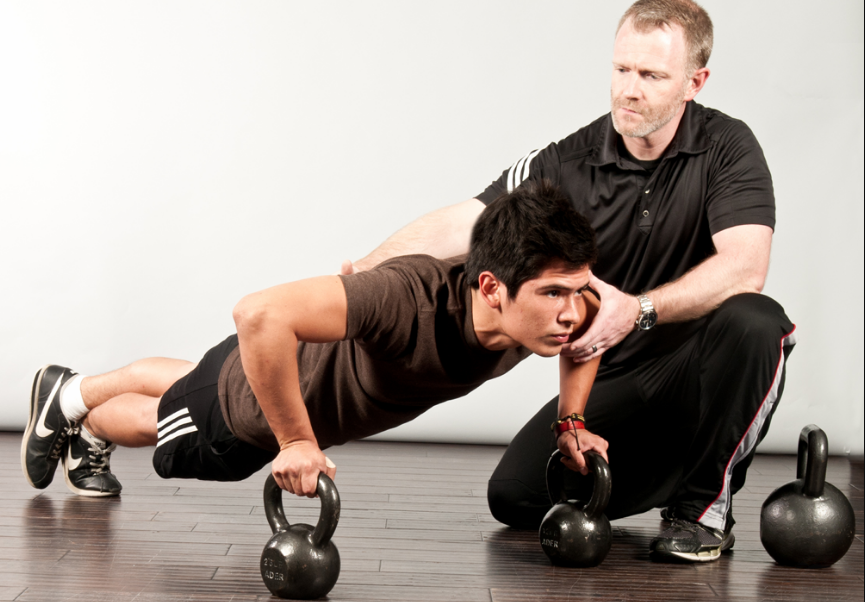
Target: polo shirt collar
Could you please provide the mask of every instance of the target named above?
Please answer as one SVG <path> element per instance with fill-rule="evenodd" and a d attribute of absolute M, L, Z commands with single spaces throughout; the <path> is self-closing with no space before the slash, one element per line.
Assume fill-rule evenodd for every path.
<path fill-rule="evenodd" d="M 710 140 L 705 127 L 705 108 L 694 101 L 689 101 L 675 136 L 662 157 L 664 159 L 675 156 L 679 153 L 699 154 L 708 150 L 710 146 Z M 613 126 L 611 115 L 607 113 L 600 131 L 600 135 L 593 155 L 586 163 L 595 166 L 614 164 L 621 168 L 625 168 L 617 149 L 618 135 Z"/>

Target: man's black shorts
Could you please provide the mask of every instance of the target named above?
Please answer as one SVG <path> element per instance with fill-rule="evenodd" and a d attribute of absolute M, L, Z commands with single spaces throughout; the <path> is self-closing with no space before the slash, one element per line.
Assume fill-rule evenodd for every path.
<path fill-rule="evenodd" d="M 195 369 L 172 385 L 160 400 L 157 419 L 158 439 L 153 458 L 153 465 L 158 475 L 164 478 L 194 478 L 202 480 L 235 481 L 247 478 L 273 460 L 275 454 L 237 439 L 229 430 L 224 420 L 218 397 L 218 380 L 221 369 L 227 357 L 238 344 L 237 336 L 233 335 L 206 353 Z"/>

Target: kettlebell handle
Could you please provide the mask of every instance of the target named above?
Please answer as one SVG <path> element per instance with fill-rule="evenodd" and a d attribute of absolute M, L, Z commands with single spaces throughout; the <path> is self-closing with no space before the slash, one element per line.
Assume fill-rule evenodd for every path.
<path fill-rule="evenodd" d="M 324 473 L 319 473 L 317 485 L 317 493 L 321 503 L 320 517 L 311 537 L 311 541 L 315 546 L 319 547 L 327 543 L 331 538 L 338 524 L 341 506 L 338 492 L 332 480 Z M 285 515 L 282 499 L 282 489 L 278 486 L 272 473 L 267 478 L 264 488 L 264 506 L 267 519 L 273 533 L 287 531 L 290 525 Z"/>
<path fill-rule="evenodd" d="M 824 431 L 812 423 L 802 429 L 799 440 L 797 462 L 797 479 L 803 479 L 803 492 L 810 497 L 820 497 L 823 493 L 828 460 L 828 440 Z"/>
<path fill-rule="evenodd" d="M 597 453 L 590 451 L 583 454 L 589 466 L 594 477 L 594 486 L 591 498 L 582 510 L 590 517 L 596 517 L 602 514 L 607 507 L 611 493 L 611 475 L 608 463 Z M 555 450 L 550 458 L 547 467 L 547 484 L 548 494 L 552 505 L 568 501 L 567 495 L 564 489 L 564 471 L 566 467 L 560 462 L 564 455 L 560 450 Z"/>

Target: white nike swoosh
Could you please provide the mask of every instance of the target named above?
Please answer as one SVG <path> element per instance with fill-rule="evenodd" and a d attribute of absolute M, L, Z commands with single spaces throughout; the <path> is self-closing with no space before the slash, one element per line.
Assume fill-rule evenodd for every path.
<path fill-rule="evenodd" d="M 62 377 L 58 378 L 44 406 L 36 426 L 36 434 L 41 438 L 46 438 L 50 436 L 54 433 L 54 430 L 48 429 L 45 424 L 45 420 L 52 400 L 60 387 L 62 381 Z"/>
<path fill-rule="evenodd" d="M 65 464 L 67 472 L 76 470 L 82 462 L 83 458 L 73 458 L 71 451 L 71 446 L 67 448 L 67 458 Z"/>

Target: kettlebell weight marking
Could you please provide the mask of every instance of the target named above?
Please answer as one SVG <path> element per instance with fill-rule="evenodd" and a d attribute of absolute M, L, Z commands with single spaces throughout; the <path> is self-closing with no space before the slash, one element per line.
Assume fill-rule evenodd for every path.
<path fill-rule="evenodd" d="M 555 529 L 541 527 L 541 546 L 558 549 L 559 545 L 560 532 Z"/>
<path fill-rule="evenodd" d="M 280 582 L 285 581 L 285 577 L 284 573 L 280 573 L 267 570 L 261 572 L 265 579 Z"/>
<path fill-rule="evenodd" d="M 266 558 L 262 558 L 262 567 L 284 568 L 284 563 L 276 561 L 270 558 L 264 557 Z"/>

